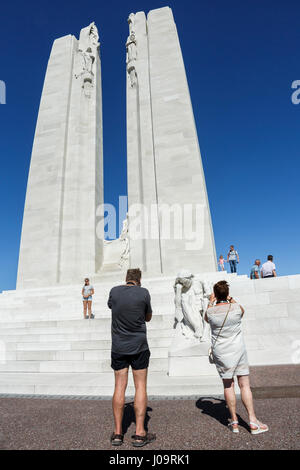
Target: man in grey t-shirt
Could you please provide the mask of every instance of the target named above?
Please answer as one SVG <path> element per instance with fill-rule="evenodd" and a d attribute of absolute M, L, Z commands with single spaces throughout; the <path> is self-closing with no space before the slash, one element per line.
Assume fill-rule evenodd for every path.
<path fill-rule="evenodd" d="M 117 446 L 123 444 L 122 423 L 128 377 L 129 366 L 131 366 L 136 390 L 134 404 L 136 419 L 136 433 L 133 437 L 132 444 L 136 447 L 140 447 L 156 439 L 156 435 L 146 432 L 144 425 L 147 405 L 147 395 L 146 384 L 150 353 L 147 339 L 145 322 L 149 322 L 152 317 L 151 299 L 148 290 L 140 286 L 141 274 L 140 269 L 128 269 L 126 277 L 126 284 L 112 288 L 109 295 L 108 306 L 112 311 L 111 337 L 112 335 L 111 365 L 115 374 L 115 389 L 112 403 L 115 423 L 115 428 L 111 438 L 112 445 Z"/>

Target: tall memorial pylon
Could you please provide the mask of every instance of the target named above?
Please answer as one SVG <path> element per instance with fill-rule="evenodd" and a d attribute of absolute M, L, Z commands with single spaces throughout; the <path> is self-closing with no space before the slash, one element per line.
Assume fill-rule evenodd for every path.
<path fill-rule="evenodd" d="M 70 35 L 56 39 L 53 44 L 44 83 L 34 139 L 25 203 L 17 280 L 17 289 L 62 284 L 77 282 L 85 276 L 98 271 L 102 264 L 103 252 L 103 237 L 96 237 L 96 209 L 103 201 L 102 103 L 101 80 L 101 68 L 99 50 L 100 45 L 97 26 L 93 23 L 81 30 L 79 40 Z"/>
<path fill-rule="evenodd" d="M 168 7 L 150 11 L 146 19 L 145 12 L 131 13 L 128 19 L 129 27 L 129 36 L 126 44 L 127 54 L 127 148 L 130 266 L 140 266 L 147 274 L 175 275 L 183 267 L 194 272 L 209 272 L 216 271 L 216 258 L 213 232 L 205 181 L 193 112 L 181 49 L 172 10 Z M 168 232 L 173 226 L 173 232 L 170 237 Z"/>

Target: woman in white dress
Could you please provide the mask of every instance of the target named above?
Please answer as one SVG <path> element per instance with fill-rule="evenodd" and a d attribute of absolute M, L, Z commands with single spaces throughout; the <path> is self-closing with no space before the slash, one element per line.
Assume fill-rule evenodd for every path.
<path fill-rule="evenodd" d="M 220 281 L 214 285 L 214 292 L 211 296 L 206 314 L 204 319 L 211 325 L 211 355 L 224 385 L 224 396 L 231 416 L 231 420 L 229 424 L 230 429 L 235 433 L 239 432 L 236 410 L 236 399 L 234 387 L 234 376 L 237 376 L 238 383 L 241 393 L 241 399 L 247 411 L 249 418 L 251 433 L 256 434 L 262 433 L 268 431 L 268 426 L 258 421 L 255 415 L 252 395 L 249 378 L 249 369 L 247 355 L 241 327 L 241 321 L 244 314 L 244 309 L 231 297 L 229 297 L 229 284 L 225 281 Z"/>

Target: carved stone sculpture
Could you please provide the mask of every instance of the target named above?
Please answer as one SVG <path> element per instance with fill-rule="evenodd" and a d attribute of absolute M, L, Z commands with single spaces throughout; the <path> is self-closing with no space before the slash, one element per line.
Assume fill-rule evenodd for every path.
<path fill-rule="evenodd" d="M 128 19 L 129 29 L 129 34 L 128 38 L 126 42 L 126 57 L 127 71 L 130 77 L 131 88 L 137 83 L 136 63 L 137 57 L 137 50 L 136 37 L 134 29 L 134 20 L 135 14 L 130 14 Z"/>
<path fill-rule="evenodd" d="M 86 96 L 90 96 L 90 88 L 93 84 L 94 70 L 94 66 L 98 49 L 100 45 L 99 42 L 99 37 L 97 28 L 94 22 L 87 27 L 83 29 L 80 38 L 78 50 L 77 65 L 75 76 L 77 78 L 82 77 L 82 86 L 84 90 Z"/>
<path fill-rule="evenodd" d="M 131 13 L 128 18 L 127 21 L 129 25 L 129 28 L 130 34 L 133 29 L 134 27 L 135 14 L 133 13 Z"/>
<path fill-rule="evenodd" d="M 175 329 L 180 331 L 182 335 L 189 339 L 193 337 L 205 341 L 207 338 L 208 329 L 204 320 L 204 314 L 206 310 L 208 298 L 211 292 L 211 287 L 209 283 L 204 282 L 197 278 L 190 272 L 186 270 L 182 270 L 177 276 L 174 287 L 175 295 Z"/>
<path fill-rule="evenodd" d="M 122 243 L 124 246 L 123 251 L 122 251 L 119 263 L 119 267 L 121 268 L 129 258 L 129 241 L 128 222 L 128 213 L 126 218 L 123 222 L 122 230 L 119 239 Z"/>

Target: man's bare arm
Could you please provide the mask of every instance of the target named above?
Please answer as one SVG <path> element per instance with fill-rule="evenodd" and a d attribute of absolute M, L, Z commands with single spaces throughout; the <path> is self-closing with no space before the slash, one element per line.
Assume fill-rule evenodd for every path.
<path fill-rule="evenodd" d="M 151 313 L 147 313 L 145 316 L 145 320 L 146 322 L 150 322 L 152 318 L 152 311 Z"/>

